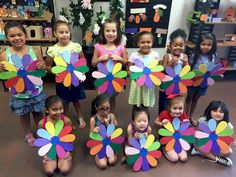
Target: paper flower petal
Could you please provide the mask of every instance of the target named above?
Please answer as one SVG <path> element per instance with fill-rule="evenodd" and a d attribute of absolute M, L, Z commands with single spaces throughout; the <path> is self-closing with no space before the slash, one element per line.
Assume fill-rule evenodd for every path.
<path fill-rule="evenodd" d="M 72 131 L 72 127 L 68 125 L 66 125 L 66 127 L 65 125 L 59 134 L 58 137 L 62 137 L 68 134 Z"/>
<path fill-rule="evenodd" d="M 113 124 L 109 124 L 109 126 L 107 128 L 107 136 L 111 136 L 115 129 L 115 125 Z"/>
<path fill-rule="evenodd" d="M 73 134 L 69 134 L 67 135 L 66 135 L 60 138 L 61 141 L 66 142 L 73 142 L 75 139 L 75 135 Z"/>
<path fill-rule="evenodd" d="M 27 68 L 32 61 L 32 59 L 30 55 L 29 54 L 25 54 L 22 58 L 22 66 L 24 69 L 28 69 Z"/>
<path fill-rule="evenodd" d="M 1 62 L 4 66 L 4 68 L 8 71 L 10 71 L 17 72 L 17 68 L 15 66 L 10 63 L 6 61 L 1 61 Z"/>
<path fill-rule="evenodd" d="M 114 75 L 119 72 L 122 68 L 122 64 L 120 63 L 116 63 L 114 66 L 114 67 L 112 71 L 113 76 Z"/>
<path fill-rule="evenodd" d="M 141 168 L 143 160 L 142 156 L 139 156 L 139 157 L 136 161 L 133 167 L 134 172 L 135 171 L 139 171 Z"/>
<path fill-rule="evenodd" d="M 69 152 L 73 151 L 74 147 L 73 148 L 73 144 L 66 142 L 59 142 L 58 144 L 65 149 L 65 151 Z"/>
<path fill-rule="evenodd" d="M 94 71 L 92 74 L 93 77 L 98 79 L 103 78 L 107 77 L 106 76 L 105 74 L 98 71 Z"/>
<path fill-rule="evenodd" d="M 38 136 L 39 136 L 46 139 L 50 140 L 51 138 L 51 134 L 50 136 L 49 132 L 44 129 L 38 129 L 37 132 Z"/>
<path fill-rule="evenodd" d="M 128 155 L 133 155 L 141 153 L 140 152 L 140 150 L 133 147 L 126 147 L 125 149 L 125 153 Z"/>
<path fill-rule="evenodd" d="M 52 144 L 50 143 L 46 145 L 41 147 L 38 152 L 39 156 L 43 156 L 47 154 L 51 148 L 52 146 Z"/>
<path fill-rule="evenodd" d="M 45 126 L 46 130 L 49 132 L 51 136 L 55 136 L 55 130 L 54 126 L 52 122 L 48 121 Z"/>
<path fill-rule="evenodd" d="M 98 144 L 100 145 L 95 146 L 90 149 L 90 154 L 92 155 L 96 155 L 99 151 L 100 153 L 101 148 L 102 150 L 103 145 L 102 144 Z"/>
<path fill-rule="evenodd" d="M 124 131 L 120 128 L 118 128 L 112 133 L 111 138 L 112 139 L 119 137 L 122 133 Z"/>
<path fill-rule="evenodd" d="M 157 165 L 157 160 L 153 157 L 149 155 L 148 154 L 146 158 L 148 162 L 152 167 L 156 167 Z"/>
<path fill-rule="evenodd" d="M 64 51 L 62 54 L 62 56 L 65 62 L 69 64 L 70 62 L 70 55 L 69 51 Z"/>
<path fill-rule="evenodd" d="M 131 144 L 134 148 L 139 149 L 140 149 L 140 145 L 138 141 L 134 138 L 132 138 L 131 140 L 130 138 L 129 144 Z"/>
<path fill-rule="evenodd" d="M 217 125 L 215 120 L 214 119 L 210 119 L 208 122 L 208 125 L 211 131 L 215 131 L 216 129 L 216 125 Z"/>
<path fill-rule="evenodd" d="M 67 65 L 65 61 L 63 60 L 64 59 L 58 56 L 57 55 L 54 59 L 54 63 L 55 61 L 56 65 L 66 67 Z"/>
<path fill-rule="evenodd" d="M 112 146 L 107 145 L 106 148 L 106 154 L 108 158 L 110 158 L 114 156 L 114 152 L 112 148 L 110 147 Z"/>
<path fill-rule="evenodd" d="M 154 134 L 153 136 L 152 134 L 148 136 L 146 141 L 145 148 L 148 148 L 152 143 L 153 145 L 153 143 L 155 139 Z"/>
<path fill-rule="evenodd" d="M 100 135 L 104 138 L 106 138 L 106 136 L 107 134 L 105 125 L 101 124 L 99 127 L 99 131 Z"/>
<path fill-rule="evenodd" d="M 34 144 L 35 146 L 40 147 L 50 143 L 50 140 L 49 139 L 39 138 L 37 139 L 35 139 Z"/>
<path fill-rule="evenodd" d="M 186 151 L 188 151 L 190 148 L 189 142 L 188 144 L 185 140 L 181 139 L 179 139 L 179 141 L 181 145 L 182 148 Z"/>
<path fill-rule="evenodd" d="M 16 66 L 18 69 L 21 68 L 22 64 L 22 60 L 17 54 L 13 54 L 12 56 L 11 54 L 11 60 L 14 66 Z"/>
<path fill-rule="evenodd" d="M 65 158 L 66 154 L 65 150 L 58 144 L 56 146 L 56 151 L 59 158 Z"/>
<path fill-rule="evenodd" d="M 227 128 L 228 125 L 227 122 L 223 121 L 221 121 L 217 126 L 215 130 L 216 134 L 218 134 Z"/>

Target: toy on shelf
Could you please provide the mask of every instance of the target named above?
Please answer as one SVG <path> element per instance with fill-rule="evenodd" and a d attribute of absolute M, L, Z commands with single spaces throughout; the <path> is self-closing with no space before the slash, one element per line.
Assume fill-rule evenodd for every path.
<path fill-rule="evenodd" d="M 47 38 L 52 38 L 52 28 L 50 27 L 45 27 L 44 30 L 44 36 Z"/>
<path fill-rule="evenodd" d="M 7 17 L 8 16 L 8 12 L 7 9 L 4 8 L 0 8 L 0 17 Z"/>
<path fill-rule="evenodd" d="M 5 39 L 5 35 L 4 28 L 5 24 L 2 20 L 1 18 L 0 21 L 0 40 L 4 40 Z"/>

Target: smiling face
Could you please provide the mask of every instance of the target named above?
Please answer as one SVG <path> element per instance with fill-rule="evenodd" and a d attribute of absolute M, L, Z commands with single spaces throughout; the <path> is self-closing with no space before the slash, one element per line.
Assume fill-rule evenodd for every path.
<path fill-rule="evenodd" d="M 206 53 L 210 52 L 211 48 L 212 50 L 213 41 L 209 39 L 205 39 L 201 42 L 200 47 L 200 49 L 202 54 L 208 54 Z"/>
<path fill-rule="evenodd" d="M 175 38 L 172 42 L 171 40 L 170 47 L 171 53 L 176 56 L 180 56 L 180 54 L 184 52 L 185 48 L 185 42 L 183 38 L 179 37 Z"/>
<path fill-rule="evenodd" d="M 134 123 L 136 130 L 140 131 L 141 132 L 145 130 L 148 126 L 148 121 L 149 123 L 148 119 L 148 115 L 144 112 L 140 112 L 137 116 L 134 121 Z"/>
<path fill-rule="evenodd" d="M 69 43 L 70 39 L 70 30 L 68 26 L 69 25 L 63 24 L 59 24 L 61 25 L 58 25 L 55 32 L 54 33 L 55 36 L 57 37 L 59 45 L 64 46 L 65 46 Z"/>
<path fill-rule="evenodd" d="M 217 109 L 213 110 L 211 110 L 210 115 L 211 113 L 211 118 L 215 119 L 216 121 L 220 121 L 224 119 L 224 113 L 219 106 Z"/>
<path fill-rule="evenodd" d="M 54 120 L 56 120 L 60 119 L 62 114 L 63 114 L 64 110 L 63 105 L 61 101 L 60 101 L 53 103 L 46 111 L 47 114 L 49 114 L 50 118 Z"/>
<path fill-rule="evenodd" d="M 179 102 L 172 104 L 169 108 L 170 115 L 174 118 L 176 117 L 180 117 L 183 113 L 184 111 L 184 102 L 180 101 Z"/>
<path fill-rule="evenodd" d="M 140 49 L 140 53 L 145 55 L 150 53 L 151 49 L 153 45 L 153 39 L 151 35 L 149 34 L 145 34 L 141 36 L 140 35 L 139 41 L 138 39 L 137 44 Z"/>
<path fill-rule="evenodd" d="M 26 38 L 26 34 L 18 27 L 11 27 L 13 28 L 9 28 L 7 31 L 7 38 L 11 45 L 16 48 L 22 48 L 25 44 Z"/>
<path fill-rule="evenodd" d="M 117 30 L 116 23 L 105 23 L 104 26 L 105 24 L 104 29 L 104 36 L 107 43 L 114 43 L 115 39 L 116 41 L 117 35 Z"/>
<path fill-rule="evenodd" d="M 107 118 L 109 113 L 110 113 L 110 104 L 108 100 L 98 106 L 97 108 L 96 106 L 96 109 L 99 115 L 103 118 Z"/>

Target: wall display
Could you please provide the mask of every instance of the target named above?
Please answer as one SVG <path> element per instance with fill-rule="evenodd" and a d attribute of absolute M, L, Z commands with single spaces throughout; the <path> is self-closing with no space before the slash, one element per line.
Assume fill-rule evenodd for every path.
<path fill-rule="evenodd" d="M 133 38 L 134 34 L 135 34 L 142 31 L 150 31 L 154 35 L 155 39 L 153 47 L 165 47 L 166 43 L 166 37 L 167 35 L 169 22 L 171 6 L 172 4 L 172 0 L 161 0 L 157 1 L 151 0 L 127 0 L 126 3 L 126 23 L 125 32 L 128 40 L 127 43 L 127 47 L 131 47 L 129 48 L 135 47 L 133 43 Z"/>

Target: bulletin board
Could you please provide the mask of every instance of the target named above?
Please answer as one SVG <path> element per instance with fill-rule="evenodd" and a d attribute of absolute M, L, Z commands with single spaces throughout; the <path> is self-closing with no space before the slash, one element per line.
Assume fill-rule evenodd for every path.
<path fill-rule="evenodd" d="M 126 15 L 125 32 L 127 39 L 127 47 L 130 48 L 134 48 L 133 35 L 141 31 L 151 31 L 155 39 L 153 47 L 160 48 L 162 48 L 166 46 L 166 41 L 169 23 L 172 0 L 127 0 L 126 3 Z"/>

